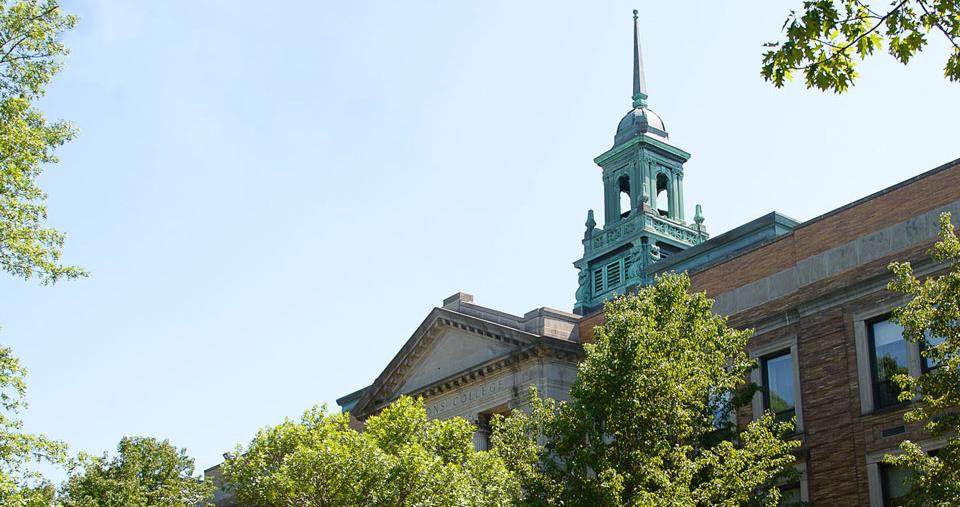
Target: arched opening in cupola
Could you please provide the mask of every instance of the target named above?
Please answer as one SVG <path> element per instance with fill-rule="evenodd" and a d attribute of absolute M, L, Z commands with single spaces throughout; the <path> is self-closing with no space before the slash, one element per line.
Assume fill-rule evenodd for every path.
<path fill-rule="evenodd" d="M 662 173 L 658 173 L 656 181 L 656 208 L 661 216 L 669 216 L 669 190 L 668 188 L 669 184 L 668 177 Z"/>
<path fill-rule="evenodd" d="M 619 210 L 621 218 L 628 216 L 632 208 L 629 176 L 623 175 L 618 179 L 619 197 Z"/>

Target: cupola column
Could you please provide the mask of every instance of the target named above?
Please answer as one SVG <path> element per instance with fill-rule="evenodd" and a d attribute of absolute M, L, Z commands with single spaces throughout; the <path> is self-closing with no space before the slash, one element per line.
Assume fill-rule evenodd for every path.
<path fill-rule="evenodd" d="M 677 175 L 671 172 L 668 182 L 668 187 L 669 217 L 672 219 L 678 219 L 678 207 L 679 209 L 678 200 L 678 194 Z"/>
<path fill-rule="evenodd" d="M 685 222 L 684 213 L 683 185 L 683 172 L 678 172 L 676 177 L 677 179 L 677 217 L 680 222 Z"/>
<path fill-rule="evenodd" d="M 613 175 L 609 173 L 604 175 L 603 179 L 604 187 L 604 202 L 605 206 L 604 219 L 604 228 L 608 224 L 612 224 L 619 221 L 619 191 L 617 184 Z"/>
<path fill-rule="evenodd" d="M 648 184 L 648 188 L 651 193 L 650 196 L 650 202 L 651 208 L 655 211 L 657 207 L 657 185 L 655 169 L 651 161 L 644 164 L 646 169 L 646 177 Z"/>

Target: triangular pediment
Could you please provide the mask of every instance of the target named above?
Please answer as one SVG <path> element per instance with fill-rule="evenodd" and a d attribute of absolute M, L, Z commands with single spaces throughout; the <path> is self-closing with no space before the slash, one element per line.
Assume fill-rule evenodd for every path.
<path fill-rule="evenodd" d="M 507 356 L 528 346 L 536 340 L 536 336 L 512 327 L 441 308 L 435 308 L 427 317 L 376 380 L 365 392 L 353 409 L 353 413 L 363 418 L 402 394 L 417 395 L 429 386 L 455 377 L 463 372 Z"/>
<path fill-rule="evenodd" d="M 401 387 L 394 392 L 391 397 L 413 393 L 419 389 L 513 351 L 517 350 L 517 346 L 456 328 L 446 327 L 439 331 L 432 345 L 417 361 L 407 374 Z"/>

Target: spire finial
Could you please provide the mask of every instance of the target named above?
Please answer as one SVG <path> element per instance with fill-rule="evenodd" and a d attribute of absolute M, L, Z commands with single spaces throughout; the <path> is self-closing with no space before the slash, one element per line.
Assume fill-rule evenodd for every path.
<path fill-rule="evenodd" d="M 633 93 L 632 98 L 634 108 L 645 107 L 647 97 L 646 90 L 644 69 L 638 30 L 638 12 L 635 8 L 633 12 L 634 24 L 634 51 L 633 74 Z"/>

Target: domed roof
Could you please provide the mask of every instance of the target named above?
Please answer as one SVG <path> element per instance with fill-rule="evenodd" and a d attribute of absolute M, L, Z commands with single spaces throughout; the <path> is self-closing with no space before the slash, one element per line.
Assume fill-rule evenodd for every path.
<path fill-rule="evenodd" d="M 631 138 L 640 135 L 648 134 L 666 141 L 668 136 L 662 119 L 653 111 L 644 107 L 637 107 L 628 112 L 619 123 L 615 137 L 614 144 L 618 144 Z"/>

